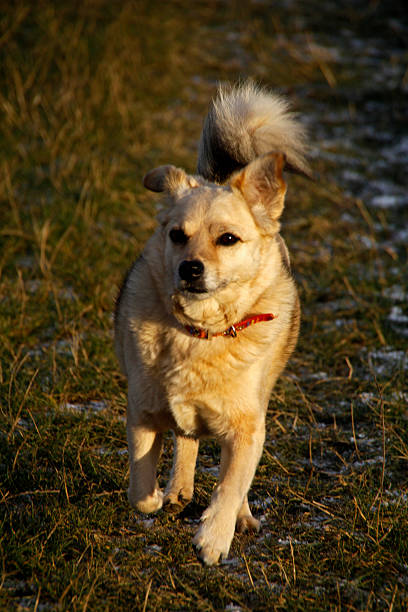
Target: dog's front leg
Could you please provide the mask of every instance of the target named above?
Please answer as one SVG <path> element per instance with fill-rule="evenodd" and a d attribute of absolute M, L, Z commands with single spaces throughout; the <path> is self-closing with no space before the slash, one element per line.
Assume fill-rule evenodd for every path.
<path fill-rule="evenodd" d="M 265 435 L 265 427 L 263 421 L 254 425 L 253 431 L 249 431 L 247 422 L 244 430 L 235 431 L 224 439 L 221 446 L 220 480 L 212 496 L 211 504 L 203 514 L 201 518 L 202 523 L 193 540 L 201 558 L 206 565 L 212 565 L 218 562 L 219 558 L 227 558 L 239 512 L 245 505 L 245 498 L 254 476 L 262 451 Z"/>
<path fill-rule="evenodd" d="M 194 488 L 194 475 L 199 443 L 197 439 L 180 435 L 174 435 L 174 454 L 173 465 L 170 480 L 165 492 L 164 503 L 169 509 L 179 511 L 192 499 Z"/>
<path fill-rule="evenodd" d="M 156 479 L 156 469 L 157 463 L 160 453 L 162 441 L 162 435 L 139 424 L 134 424 L 128 416 L 127 429 L 130 466 L 130 479 L 128 493 L 128 498 L 131 505 L 143 513 L 149 513 L 157 511 L 162 507 L 163 501 L 163 493 L 159 488 Z"/>

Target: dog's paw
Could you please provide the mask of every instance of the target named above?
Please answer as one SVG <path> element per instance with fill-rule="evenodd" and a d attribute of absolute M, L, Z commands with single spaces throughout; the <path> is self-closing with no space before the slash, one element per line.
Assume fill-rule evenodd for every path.
<path fill-rule="evenodd" d="M 251 515 L 245 515 L 237 518 L 236 525 L 236 531 L 241 534 L 247 532 L 247 531 L 256 533 L 260 531 L 261 525 L 260 521 L 255 518 Z"/>
<path fill-rule="evenodd" d="M 188 503 L 192 500 L 193 496 L 193 489 L 189 487 L 183 486 L 179 486 L 169 483 L 169 484 L 165 491 L 164 496 L 163 505 L 163 509 L 171 513 L 177 513 L 181 512 Z"/>
<path fill-rule="evenodd" d="M 218 563 L 219 560 L 227 558 L 234 533 L 234 521 L 227 521 L 220 515 L 213 515 L 209 509 L 202 516 L 202 523 L 193 540 L 193 543 L 196 548 L 198 556 L 206 565 L 210 566 Z"/>
<path fill-rule="evenodd" d="M 176 498 L 165 496 L 163 503 L 163 510 L 169 513 L 174 514 L 179 514 L 186 506 L 191 500 L 188 500 L 181 497 Z"/>
<path fill-rule="evenodd" d="M 130 505 L 135 508 L 139 511 L 147 514 L 156 512 L 162 508 L 163 504 L 163 493 L 160 489 L 156 488 L 151 495 L 146 496 L 142 499 L 138 499 L 129 487 L 128 493 L 128 497 Z"/>

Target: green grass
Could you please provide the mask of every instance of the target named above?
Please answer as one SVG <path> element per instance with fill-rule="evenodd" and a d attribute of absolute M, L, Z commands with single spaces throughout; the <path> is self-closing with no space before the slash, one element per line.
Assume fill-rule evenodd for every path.
<path fill-rule="evenodd" d="M 311 83 L 328 107 L 341 106 L 351 77 L 339 73 L 322 54 L 302 54 L 292 38 L 293 9 L 270 9 L 261 3 L 109 2 L 62 3 L 22 1 L 5 7 L 0 18 L 0 106 L 1 110 L 0 237 L 0 609 L 127 610 L 223 610 L 234 605 L 244 610 L 405 610 L 408 594 L 407 368 L 398 360 L 387 360 L 388 349 L 406 354 L 407 339 L 389 321 L 392 288 L 406 281 L 407 247 L 391 245 L 395 220 L 391 212 L 373 212 L 328 177 L 334 166 L 318 157 L 312 162 L 322 178 L 314 184 L 291 178 L 283 232 L 291 251 L 304 309 L 300 344 L 272 396 L 265 449 L 250 495 L 256 515 L 264 516 L 260 535 L 235 537 L 228 563 L 206 570 L 196 559 L 190 540 L 216 480 L 209 469 L 219 460 L 216 444 L 202 443 L 194 503 L 180 516 L 139 517 L 126 503 L 128 473 L 125 430 L 126 384 L 119 372 L 112 345 L 112 308 L 120 280 L 154 228 L 155 199 L 140 186 L 143 174 L 160 163 L 175 163 L 194 171 L 201 122 L 217 81 L 249 76 L 290 93 L 298 109 L 315 102 L 306 96 Z M 356 15 L 337 10 L 338 24 L 366 28 Z M 161 482 L 169 471 L 172 441 L 167 438 L 160 468 Z M 302 9 L 317 33 L 325 24 Z M 398 227 L 407 226 L 407 212 L 399 210 Z"/>

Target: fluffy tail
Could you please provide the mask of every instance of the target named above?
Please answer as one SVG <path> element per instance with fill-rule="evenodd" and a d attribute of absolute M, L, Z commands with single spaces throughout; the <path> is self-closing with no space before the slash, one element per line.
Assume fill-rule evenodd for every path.
<path fill-rule="evenodd" d="M 243 167 L 255 158 L 271 151 L 284 153 L 286 157 L 286 169 L 312 178 L 312 173 L 305 159 L 308 148 L 306 130 L 289 110 L 289 104 L 284 98 L 260 88 L 250 82 L 232 87 L 220 87 L 216 98 L 212 103 L 204 124 L 199 147 L 197 172 L 208 180 L 223 184 L 233 172 Z"/>

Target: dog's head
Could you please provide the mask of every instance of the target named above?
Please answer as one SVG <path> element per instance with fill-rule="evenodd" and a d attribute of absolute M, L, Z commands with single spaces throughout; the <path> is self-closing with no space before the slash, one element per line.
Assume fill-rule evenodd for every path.
<path fill-rule="evenodd" d="M 252 291 L 257 291 L 265 267 L 270 267 L 270 246 L 273 238 L 279 230 L 279 218 L 283 210 L 286 186 L 282 173 L 285 162 L 284 154 L 270 153 L 257 159 L 232 176 L 228 184 L 222 186 L 207 182 L 201 177 L 187 175 L 184 170 L 171 166 L 162 166 L 151 171 L 144 177 L 144 184 L 149 190 L 165 193 L 165 208 L 158 216 L 164 241 L 164 260 L 166 289 L 177 309 L 182 310 L 189 321 L 209 317 L 210 305 L 216 303 L 224 311 L 230 303 L 241 303 L 244 310 Z M 221 317 L 224 325 L 227 317 L 224 313 Z"/>

